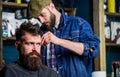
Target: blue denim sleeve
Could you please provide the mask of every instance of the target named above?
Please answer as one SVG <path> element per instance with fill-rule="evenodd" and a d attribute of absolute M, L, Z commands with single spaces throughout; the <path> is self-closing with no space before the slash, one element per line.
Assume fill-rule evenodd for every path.
<path fill-rule="evenodd" d="M 98 55 L 99 51 L 99 46 L 89 45 L 87 43 L 83 43 L 84 47 L 84 50 L 83 54 L 84 56 L 88 56 L 89 58 L 96 57 Z M 91 50 L 92 48 L 92 52 Z M 90 48 L 90 46 L 91 46 L 91 47 Z"/>
<path fill-rule="evenodd" d="M 90 58 L 95 57 L 98 55 L 99 51 L 100 42 L 99 37 L 95 34 L 93 32 L 89 23 L 85 22 L 79 26 L 81 27 L 80 30 L 81 28 L 80 39 L 81 40 L 84 46 L 84 51 L 82 55 L 87 56 Z"/>

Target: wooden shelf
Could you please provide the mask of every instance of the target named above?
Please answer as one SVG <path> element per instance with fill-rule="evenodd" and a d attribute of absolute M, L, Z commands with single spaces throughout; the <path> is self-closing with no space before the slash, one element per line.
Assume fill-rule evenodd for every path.
<path fill-rule="evenodd" d="M 2 33 L 2 27 L 0 27 L 0 71 L 2 67 L 2 60 L 1 62 L 2 58 L 2 37 L 1 39 Z M 2 5 L 2 2 L 0 0 L 0 25 L 2 25 L 2 20 L 1 22 L 2 14 L 2 7 L 1 9 Z"/>
<path fill-rule="evenodd" d="M 10 40 L 15 40 L 17 38 L 13 37 L 3 37 L 2 39 L 3 41 Z"/>
<path fill-rule="evenodd" d="M 59 9 L 63 9 L 69 16 L 75 16 L 76 12 L 76 8 L 68 8 L 64 7 L 66 8 L 55 7 L 59 10 Z"/>
<path fill-rule="evenodd" d="M 3 44 L 10 45 L 12 44 L 13 46 L 15 42 L 15 40 L 17 38 L 13 37 L 6 37 L 4 38 L 3 36 L 2 41 L 3 39 Z"/>
<path fill-rule="evenodd" d="M 106 49 L 105 42 L 104 27 L 104 8 L 103 10 L 104 6 L 103 8 L 104 4 L 104 1 L 102 0 L 93 0 L 93 29 L 95 33 L 99 35 L 100 41 L 100 53 L 99 51 L 98 58 L 97 56 L 94 60 L 94 70 L 97 71 L 106 71 Z"/>
<path fill-rule="evenodd" d="M 105 12 L 106 15 L 115 16 L 120 16 L 120 13 L 113 13 Z"/>
<path fill-rule="evenodd" d="M 106 43 L 106 46 L 120 46 L 120 44 L 110 43 Z"/>
<path fill-rule="evenodd" d="M 2 2 L 3 7 L 14 8 L 27 8 L 28 6 L 28 4 L 24 3 L 20 4 L 13 2 Z"/>

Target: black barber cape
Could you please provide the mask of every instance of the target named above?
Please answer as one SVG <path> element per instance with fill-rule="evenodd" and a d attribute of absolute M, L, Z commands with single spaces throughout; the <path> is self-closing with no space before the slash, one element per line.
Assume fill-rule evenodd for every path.
<path fill-rule="evenodd" d="M 11 64 L 10 64 L 6 67 L 4 67 L 0 73 L 0 77 L 59 77 L 61 76 L 54 71 L 46 66 L 42 65 L 41 69 L 36 71 L 31 71 L 27 70 L 22 67 L 16 62 Z"/>

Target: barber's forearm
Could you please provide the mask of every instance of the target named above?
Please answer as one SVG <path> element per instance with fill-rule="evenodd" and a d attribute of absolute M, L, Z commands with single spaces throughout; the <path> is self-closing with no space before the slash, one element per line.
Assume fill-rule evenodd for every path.
<path fill-rule="evenodd" d="M 61 39 L 60 38 L 56 44 L 68 49 L 75 53 L 80 54 L 78 55 L 82 55 L 82 54 L 84 50 L 84 45 L 81 43 L 74 42 L 67 40 Z"/>

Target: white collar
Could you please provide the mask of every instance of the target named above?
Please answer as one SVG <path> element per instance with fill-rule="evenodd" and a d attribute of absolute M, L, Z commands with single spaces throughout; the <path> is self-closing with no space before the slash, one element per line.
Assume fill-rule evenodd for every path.
<path fill-rule="evenodd" d="M 59 21 L 55 24 L 55 28 L 58 28 L 60 21 Z"/>

